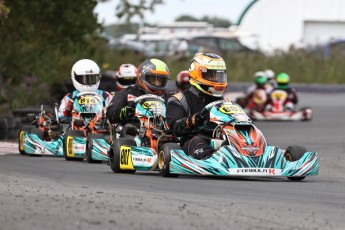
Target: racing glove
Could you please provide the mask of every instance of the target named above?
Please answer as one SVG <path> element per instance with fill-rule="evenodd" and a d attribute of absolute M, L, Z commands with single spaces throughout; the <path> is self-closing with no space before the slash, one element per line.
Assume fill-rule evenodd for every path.
<path fill-rule="evenodd" d="M 125 107 L 121 109 L 120 114 L 120 118 L 122 121 L 129 118 L 133 117 L 134 113 L 134 108 L 130 106 L 125 106 Z"/>
<path fill-rule="evenodd" d="M 199 127 L 204 125 L 205 120 L 204 116 L 199 113 L 197 113 L 187 118 L 185 123 L 188 128 L 192 128 Z"/>

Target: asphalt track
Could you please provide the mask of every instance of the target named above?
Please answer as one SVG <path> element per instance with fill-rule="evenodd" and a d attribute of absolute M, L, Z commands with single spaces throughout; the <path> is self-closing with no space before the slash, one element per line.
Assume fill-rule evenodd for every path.
<path fill-rule="evenodd" d="M 256 122 L 257 126 L 262 130 L 269 144 L 285 148 L 289 145 L 304 145 L 307 149 L 319 152 L 320 174 L 300 182 L 293 182 L 283 178 L 261 178 L 251 177 L 229 178 L 182 176 L 178 178 L 162 178 L 155 172 L 139 172 L 134 175 L 114 174 L 106 164 L 89 164 L 85 162 L 68 162 L 61 158 L 49 157 L 32 157 L 15 154 L 0 156 L 0 230 L 21 229 L 227 229 L 345 229 L 345 102 L 345 94 L 300 94 L 300 106 L 310 105 L 314 111 L 314 119 L 310 122 Z"/>

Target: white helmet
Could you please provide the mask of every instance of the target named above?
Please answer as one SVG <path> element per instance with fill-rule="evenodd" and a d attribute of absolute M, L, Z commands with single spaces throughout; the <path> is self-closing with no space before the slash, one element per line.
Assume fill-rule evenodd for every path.
<path fill-rule="evenodd" d="M 134 65 L 130 64 L 121 64 L 116 72 L 116 83 L 119 91 L 120 89 L 126 88 L 131 85 L 134 85 L 136 82 L 137 73 L 137 69 Z"/>
<path fill-rule="evenodd" d="M 274 79 L 275 78 L 275 74 L 273 70 L 269 69 L 268 69 L 264 71 L 266 72 L 265 73 L 268 80 Z"/>
<path fill-rule="evenodd" d="M 100 69 L 98 65 L 93 61 L 88 59 L 84 59 L 77 61 L 73 66 L 71 72 L 71 77 L 74 87 L 80 92 L 96 92 L 99 86 L 100 82 L 101 75 L 100 74 Z"/>

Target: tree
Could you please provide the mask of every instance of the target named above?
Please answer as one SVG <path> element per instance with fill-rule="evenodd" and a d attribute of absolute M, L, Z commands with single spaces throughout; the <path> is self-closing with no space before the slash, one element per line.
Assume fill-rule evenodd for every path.
<path fill-rule="evenodd" d="M 192 16 L 188 15 L 182 15 L 175 19 L 176 23 L 178 21 L 194 21 L 192 22 L 200 21 L 207 22 L 211 24 L 216 27 L 219 27 L 228 28 L 232 23 L 228 20 L 216 17 L 213 17 L 205 16 L 199 19 L 196 18 Z"/>
<path fill-rule="evenodd" d="M 154 12 L 154 7 L 159 4 L 164 4 L 163 0 L 141 0 L 136 4 L 132 3 L 128 0 L 120 0 L 120 3 L 117 5 L 116 10 L 116 16 L 121 19 L 121 18 L 125 18 L 126 21 L 130 22 L 131 18 L 135 16 L 139 16 L 142 20 L 144 17 L 144 12 L 149 11 Z"/>
<path fill-rule="evenodd" d="M 7 90 L 8 94 L 6 98 L 10 98 L 15 107 L 18 104 L 32 103 L 45 97 L 48 92 L 46 89 L 39 88 L 56 81 L 61 82 L 68 77 L 72 63 L 82 57 L 92 57 L 94 50 L 90 49 L 88 42 L 97 30 L 101 29 L 93 10 L 97 3 L 95 0 L 63 0 L 55 1 L 37 0 L 35 1 L 6 1 L 6 7 L 8 7 L 8 15 L 0 30 L 0 39 L 1 43 L 0 50 L 0 73 L 5 81 L 5 86 L 9 88 L 22 87 L 17 90 Z M 26 88 L 28 85 L 33 89 L 32 95 L 26 95 L 31 91 Z M 34 81 L 26 81 L 31 78 L 36 80 L 36 84 L 30 84 Z"/>
<path fill-rule="evenodd" d="M 175 19 L 176 22 L 183 21 L 189 21 L 193 22 L 200 21 L 200 20 L 192 16 L 188 15 L 182 15 Z"/>

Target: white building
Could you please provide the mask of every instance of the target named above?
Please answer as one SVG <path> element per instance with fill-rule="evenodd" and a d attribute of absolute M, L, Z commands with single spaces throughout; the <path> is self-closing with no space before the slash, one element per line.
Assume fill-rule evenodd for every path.
<path fill-rule="evenodd" d="M 252 2 L 242 14 L 238 22 L 238 26 L 241 31 L 245 31 L 255 35 L 250 37 L 246 36 L 241 38 L 242 43 L 253 48 L 257 48 L 270 53 L 276 49 L 287 50 L 292 44 L 296 47 L 304 47 L 313 46 L 318 44 L 322 44 L 331 40 L 345 38 L 345 0 L 257 0 Z"/>

